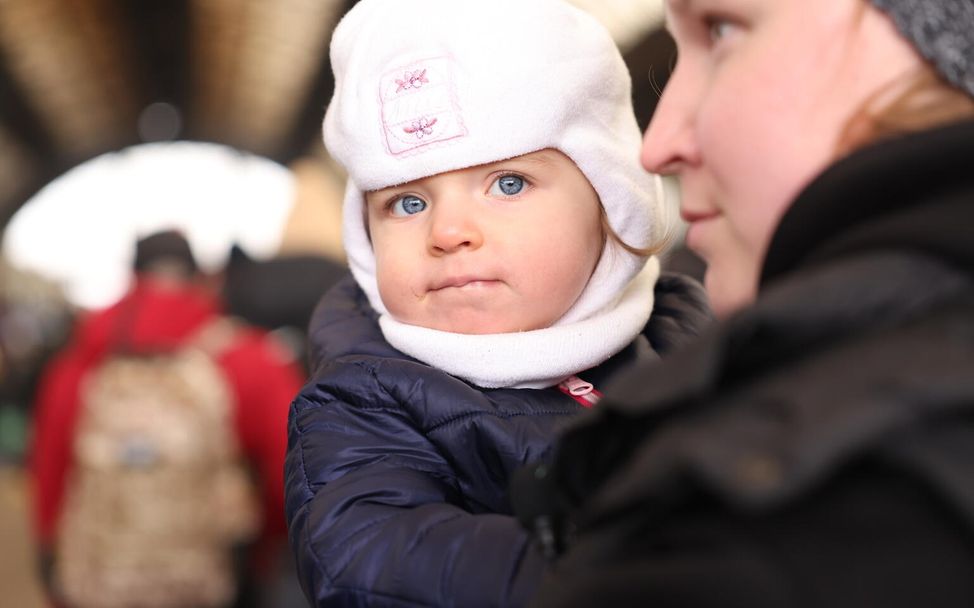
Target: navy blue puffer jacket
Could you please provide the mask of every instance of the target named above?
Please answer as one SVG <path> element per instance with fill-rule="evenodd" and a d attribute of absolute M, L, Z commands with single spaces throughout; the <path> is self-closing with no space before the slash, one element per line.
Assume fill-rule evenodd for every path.
<path fill-rule="evenodd" d="M 557 389 L 480 389 L 404 355 L 386 343 L 367 300 L 349 276 L 325 295 L 311 324 L 312 378 L 292 404 L 289 422 L 289 446 L 286 464 L 286 505 L 291 546 L 296 553 L 301 583 L 310 601 L 317 606 L 513 606 L 525 604 L 539 583 L 543 559 L 512 515 L 506 491 L 511 472 L 525 463 L 546 460 L 556 432 L 583 408 Z M 701 288 L 687 278 L 664 274 L 657 283 L 655 309 L 646 330 L 631 345 L 602 365 L 579 375 L 600 388 L 631 364 L 653 358 L 696 335 L 711 320 Z"/>

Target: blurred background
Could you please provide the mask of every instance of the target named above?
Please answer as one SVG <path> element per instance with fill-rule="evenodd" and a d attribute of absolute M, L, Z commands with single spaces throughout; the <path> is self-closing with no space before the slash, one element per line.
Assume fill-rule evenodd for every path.
<path fill-rule="evenodd" d="M 228 311 L 275 332 L 301 357 L 303 326 L 315 301 L 341 268 L 340 205 L 344 176 L 328 158 L 320 139 L 320 125 L 333 85 L 327 50 L 331 30 L 355 0 L 0 0 L 0 409 L 0 578 L 4 606 L 43 606 L 28 522 L 29 496 L 23 465 L 31 431 L 31 406 L 39 369 L 67 339 L 77 316 L 111 305 L 129 289 L 135 239 L 160 229 L 175 228 L 184 233 L 204 269 L 218 280 Z M 638 121 L 645 129 L 676 55 L 670 39 L 661 29 L 661 0 L 572 0 L 601 20 L 612 32 L 631 70 Z M 695 260 L 673 257 L 670 265 L 698 272 Z M 287 606 L 288 589 L 268 605 Z"/>

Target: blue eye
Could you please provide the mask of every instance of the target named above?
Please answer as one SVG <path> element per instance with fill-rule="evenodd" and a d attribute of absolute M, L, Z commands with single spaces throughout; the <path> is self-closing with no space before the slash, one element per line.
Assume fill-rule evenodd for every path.
<path fill-rule="evenodd" d="M 411 195 L 405 195 L 397 199 L 392 203 L 391 210 L 393 215 L 401 217 L 412 215 L 419 213 L 426 209 L 427 203 L 418 197 Z"/>
<path fill-rule="evenodd" d="M 522 177 L 515 175 L 505 175 L 496 179 L 491 185 L 490 194 L 497 196 L 513 196 L 522 192 L 525 186 L 525 181 Z"/>

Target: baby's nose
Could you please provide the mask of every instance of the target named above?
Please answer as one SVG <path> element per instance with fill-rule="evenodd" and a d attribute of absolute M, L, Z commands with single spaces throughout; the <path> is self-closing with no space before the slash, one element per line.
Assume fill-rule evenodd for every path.
<path fill-rule="evenodd" d="M 442 207 L 434 210 L 429 234 L 429 247 L 432 253 L 439 255 L 465 249 L 477 249 L 483 244 L 483 235 L 478 224 L 468 211 L 462 209 L 446 208 Z"/>

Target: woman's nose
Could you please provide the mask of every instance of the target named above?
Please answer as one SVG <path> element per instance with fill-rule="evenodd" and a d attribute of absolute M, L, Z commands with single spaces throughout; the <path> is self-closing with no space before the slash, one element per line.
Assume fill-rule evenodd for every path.
<path fill-rule="evenodd" d="M 432 210 L 429 234 L 429 250 L 434 255 L 441 255 L 462 250 L 475 250 L 483 244 L 483 234 L 469 203 L 455 200 L 437 206 Z"/>
<path fill-rule="evenodd" d="M 676 174 L 685 166 L 699 161 L 699 152 L 695 138 L 694 116 L 697 100 L 693 99 L 692 88 L 678 68 L 671 77 L 663 92 L 651 121 L 644 135 L 641 152 L 641 163 L 646 170 L 655 173 L 667 175 Z"/>

